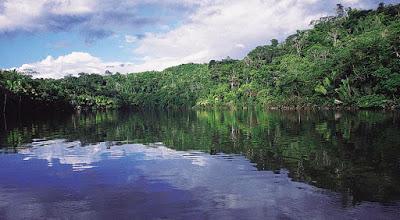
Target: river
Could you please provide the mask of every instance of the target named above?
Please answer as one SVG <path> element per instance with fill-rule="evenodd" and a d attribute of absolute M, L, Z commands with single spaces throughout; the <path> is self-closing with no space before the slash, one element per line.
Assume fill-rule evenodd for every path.
<path fill-rule="evenodd" d="M 334 111 L 316 112 L 294 112 L 246 110 L 242 111 L 113 111 L 92 113 L 56 114 L 37 117 L 25 116 L 0 119 L 0 219 L 41 219 L 45 218 L 76 219 L 397 219 L 400 215 L 400 113 L 367 111 L 347 112 Z"/>

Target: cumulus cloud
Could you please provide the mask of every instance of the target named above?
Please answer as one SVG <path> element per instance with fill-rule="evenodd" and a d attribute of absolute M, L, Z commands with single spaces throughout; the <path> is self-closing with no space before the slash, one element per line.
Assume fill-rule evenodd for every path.
<path fill-rule="evenodd" d="M 77 1 L 65 0 L 0 0 L 0 34 L 27 33 L 45 32 L 50 31 L 52 32 L 78 30 L 83 34 L 88 42 L 100 38 L 107 37 L 122 28 L 138 28 L 150 25 L 162 25 L 163 20 L 161 16 L 147 16 L 141 13 L 139 7 L 148 4 L 156 4 L 155 0 L 134 1 L 110 0 L 81 0 Z M 162 3 L 164 5 L 173 5 L 178 4 L 177 1 L 172 1 L 168 0 Z"/>
<path fill-rule="evenodd" d="M 105 37 L 113 33 L 113 26 L 130 25 L 136 26 L 141 24 L 157 22 L 156 18 L 139 17 L 134 13 L 140 4 L 151 4 L 171 7 L 176 9 L 182 8 L 189 14 L 177 25 L 168 26 L 163 32 L 149 32 L 142 35 L 123 35 L 125 42 L 134 45 L 133 53 L 136 59 L 141 61 L 134 65 L 115 62 L 105 62 L 86 53 L 73 53 L 56 58 L 49 57 L 39 62 L 24 65 L 19 69 L 30 69 L 41 72 L 43 76 L 54 77 L 60 77 L 64 74 L 75 74 L 79 72 L 94 72 L 101 73 L 107 70 L 125 72 L 134 72 L 150 70 L 160 70 L 175 65 L 192 62 L 197 63 L 205 63 L 212 59 L 221 59 L 229 56 L 235 58 L 242 58 L 252 49 L 259 45 L 267 44 L 273 38 L 283 39 L 297 30 L 310 28 L 310 21 L 334 13 L 337 2 L 336 0 L 203 0 L 166 0 L 161 2 L 154 0 L 129 1 L 93 0 L 76 1 L 56 0 L 39 0 L 34 2 L 27 0 L 15 0 L 14 5 L 7 1 L 3 5 L 3 12 L 0 16 L 0 31 L 19 29 L 33 30 L 50 28 L 54 30 L 80 26 L 90 39 Z M 367 8 L 376 7 L 379 1 L 371 0 L 341 0 L 346 7 Z M 75 62 L 63 62 L 71 59 Z M 48 11 L 43 15 L 45 7 Z M 394 1 L 384 1 L 390 4 Z M 78 59 L 73 57 L 84 57 Z"/>
<path fill-rule="evenodd" d="M 192 14 L 185 23 L 177 28 L 165 33 L 148 33 L 139 43 L 137 48 L 134 52 L 139 56 L 144 58 L 143 63 L 140 67 L 144 70 L 153 68 L 162 69 L 172 65 L 176 65 L 181 63 L 192 62 L 198 63 L 207 62 L 211 59 L 219 59 L 229 56 L 236 58 L 241 58 L 247 54 L 250 50 L 259 45 L 267 44 L 271 39 L 276 38 L 282 39 L 297 30 L 309 28 L 310 21 L 334 12 L 337 1 L 307 0 L 248 0 L 244 1 L 240 0 L 220 0 L 212 2 L 204 2 L 195 13 Z M 373 1 L 351 0 L 345 0 L 341 2 L 348 7 L 370 7 L 378 4 Z"/>
<path fill-rule="evenodd" d="M 93 56 L 88 53 L 80 52 L 73 52 L 64 56 L 60 56 L 56 58 L 50 56 L 38 62 L 29 64 L 25 64 L 16 69 L 19 71 L 31 75 L 36 78 L 61 78 L 67 75 L 76 75 L 83 72 L 86 73 L 95 73 L 102 74 L 107 71 L 114 72 L 131 72 L 135 70 L 135 66 L 131 63 L 111 62 L 103 62 L 100 58 Z"/>
<path fill-rule="evenodd" d="M 144 62 L 142 65 L 144 69 L 155 67 L 158 69 L 162 69 L 171 65 L 188 62 L 207 62 L 211 59 L 219 59 L 228 56 L 239 58 L 252 48 L 258 45 L 267 43 L 269 39 L 276 37 L 287 35 L 297 29 L 302 29 L 306 28 L 310 20 L 314 19 L 322 15 L 318 13 L 309 13 L 306 7 L 308 3 L 304 1 L 285 0 L 279 1 L 270 0 L 263 1 L 257 0 L 239 1 L 241 0 L 231 1 L 219 1 L 213 4 L 205 5 L 191 15 L 186 23 L 179 27 L 166 33 L 157 34 L 149 33 L 139 42 L 139 46 L 134 52 L 140 56 L 145 57 Z"/>
<path fill-rule="evenodd" d="M 65 1 L 59 0 L 55 1 L 39 0 L 34 1 L 24 0 L 7 0 L 3 2 L 3 9 L 0 18 L 0 30 L 3 32 L 11 32 L 19 30 L 24 31 L 29 31 L 42 30 L 53 27 L 54 24 L 63 23 L 70 25 L 72 23 L 81 21 L 85 20 L 84 16 L 92 12 L 93 5 L 94 1 L 90 0 L 76 1 Z"/>

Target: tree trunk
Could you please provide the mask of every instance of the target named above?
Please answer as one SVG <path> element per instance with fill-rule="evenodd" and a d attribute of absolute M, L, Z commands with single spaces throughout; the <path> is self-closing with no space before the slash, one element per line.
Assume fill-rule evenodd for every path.
<path fill-rule="evenodd" d="M 18 111 L 20 114 L 21 110 L 21 96 L 19 96 L 19 104 Z"/>
<path fill-rule="evenodd" d="M 4 100 L 3 113 L 4 115 L 6 112 L 7 99 L 7 95 L 5 92 L 4 96 Z"/>
<path fill-rule="evenodd" d="M 400 58 L 400 54 L 396 49 L 395 51 L 396 57 L 399 58 Z"/>
<path fill-rule="evenodd" d="M 4 130 L 7 131 L 7 120 L 5 115 L 3 115 L 4 123 Z"/>

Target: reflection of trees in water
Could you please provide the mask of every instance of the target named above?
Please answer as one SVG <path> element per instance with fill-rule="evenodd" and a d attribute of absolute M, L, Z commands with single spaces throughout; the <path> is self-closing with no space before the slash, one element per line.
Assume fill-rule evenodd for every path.
<path fill-rule="evenodd" d="M 303 181 L 320 187 L 342 192 L 344 205 L 364 200 L 383 201 L 390 201 L 400 196 L 399 164 L 400 152 L 400 131 L 399 114 L 395 112 L 386 113 L 374 112 L 286 112 L 234 111 L 150 112 L 105 112 L 94 114 L 80 114 L 41 121 L 21 122 L 8 130 L 0 140 L 2 144 L 12 148 L 7 148 L 9 152 L 15 151 L 24 143 L 29 143 L 34 138 L 66 138 L 72 140 L 79 140 L 84 144 L 105 141 L 123 141 L 139 143 L 147 143 L 162 142 L 169 147 L 178 150 L 202 150 L 211 154 L 225 153 L 243 154 L 260 170 L 270 170 L 278 173 L 282 168 L 289 170 L 289 176 L 296 181 Z"/>

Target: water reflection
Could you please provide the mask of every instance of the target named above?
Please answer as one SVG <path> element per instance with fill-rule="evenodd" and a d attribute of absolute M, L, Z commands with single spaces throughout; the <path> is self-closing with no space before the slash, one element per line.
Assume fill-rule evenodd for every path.
<path fill-rule="evenodd" d="M 83 146 L 81 142 L 77 141 L 70 142 L 62 139 L 57 139 L 46 141 L 43 140 L 35 141 L 31 144 L 27 145 L 19 150 L 18 153 L 24 156 L 23 160 L 40 159 L 48 161 L 48 166 L 52 167 L 55 160 L 60 164 L 71 165 L 73 171 L 81 171 L 95 167 L 94 164 L 103 160 L 114 159 L 118 159 L 136 154 L 135 159 L 146 160 L 159 160 L 180 159 L 184 158 L 191 161 L 192 164 L 200 166 L 205 166 L 206 162 L 206 158 L 200 155 L 200 152 L 192 151 L 179 152 L 168 148 L 162 145 L 162 143 L 155 143 L 146 145 L 140 144 L 124 144 L 124 142 L 102 142 L 95 144 L 90 144 Z"/>
<path fill-rule="evenodd" d="M 0 181 L 0 217 L 13 214 L 11 207 L 16 201 L 27 206 L 49 200 L 46 204 L 68 215 L 96 218 L 134 214 L 139 218 L 218 218 L 242 217 L 247 218 L 358 218 L 396 218 L 400 213 L 400 126 L 398 113 L 362 112 L 349 113 L 341 112 L 269 112 L 255 111 L 233 112 L 194 112 L 112 112 L 58 116 L 44 120 L 20 120 L 13 124 L 9 122 L 7 130 L 1 131 L 0 140 L 3 154 L 0 158 L 0 174 L 8 177 Z M 31 215 L 51 217 L 52 213 L 43 212 L 32 211 Z M 107 211 L 101 211 L 101 204 L 110 206 Z M 81 211 L 74 215 L 72 210 L 79 206 Z M 27 196 L 39 200 L 30 202 Z"/>

